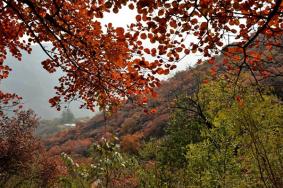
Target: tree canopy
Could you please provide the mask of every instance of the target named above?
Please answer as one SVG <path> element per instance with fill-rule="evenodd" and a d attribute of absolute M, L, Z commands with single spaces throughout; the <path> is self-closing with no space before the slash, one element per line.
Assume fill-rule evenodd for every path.
<path fill-rule="evenodd" d="M 51 104 L 59 109 L 61 103 L 78 99 L 82 99 L 84 103 L 82 107 L 93 109 L 96 104 L 105 109 L 115 106 L 130 96 L 156 95 L 153 89 L 161 85 L 157 75 L 167 74 L 176 67 L 177 63 L 185 56 L 192 53 L 200 53 L 204 59 L 209 58 L 209 63 L 214 64 L 214 55 L 224 53 L 223 67 L 228 74 L 239 76 L 243 70 L 249 71 L 256 80 L 270 76 L 282 75 L 279 68 L 280 64 L 272 55 L 272 50 L 282 49 L 283 15 L 283 5 L 282 0 L 184 0 L 180 1 L 146 0 L 116 0 L 112 1 L 74 0 L 2 0 L 0 4 L 0 80 L 7 78 L 11 69 L 4 63 L 8 52 L 21 61 L 22 50 L 31 53 L 31 45 L 36 42 L 49 57 L 41 63 L 47 71 L 52 73 L 59 69 L 66 73 L 59 79 L 60 83 L 56 88 L 56 96 L 49 100 Z M 121 8 L 126 6 L 137 12 L 135 23 L 131 23 L 128 28 L 114 27 L 110 24 L 103 26 L 99 21 L 106 12 L 118 13 Z M 16 97 L 12 94 L 1 93 L 1 101 Z M 216 73 L 220 65 L 216 65 L 211 68 L 212 76 Z M 256 48 L 266 48 L 268 53 L 257 53 Z M 236 42 L 232 43 L 227 42 L 227 37 L 232 36 Z M 52 42 L 52 48 L 45 47 L 44 42 Z M 152 46 L 145 45 L 145 41 L 150 41 Z M 266 66 L 270 64 L 275 65 L 271 68 Z M 194 35 L 194 39 L 189 38 Z"/>

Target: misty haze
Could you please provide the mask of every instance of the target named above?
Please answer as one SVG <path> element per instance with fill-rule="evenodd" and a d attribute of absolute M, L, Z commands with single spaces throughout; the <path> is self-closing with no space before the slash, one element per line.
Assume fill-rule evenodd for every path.
<path fill-rule="evenodd" d="M 58 112 L 55 108 L 51 108 L 48 101 L 51 97 L 55 96 L 55 91 L 54 86 L 56 86 L 61 73 L 58 71 L 50 75 L 41 65 L 41 61 L 47 57 L 42 50 L 38 45 L 33 45 L 31 54 L 27 54 L 26 52 L 23 52 L 23 57 L 21 62 L 14 58 L 9 54 L 5 63 L 12 68 L 10 75 L 6 80 L 2 80 L 1 87 L 2 90 L 17 94 L 23 98 L 24 107 L 30 109 L 34 110 L 41 118 L 46 119 L 52 119 L 60 116 L 62 112 Z M 70 109 L 74 114 L 77 117 L 93 116 L 96 113 L 85 109 L 79 109 L 79 102 L 72 102 L 69 106 Z"/>

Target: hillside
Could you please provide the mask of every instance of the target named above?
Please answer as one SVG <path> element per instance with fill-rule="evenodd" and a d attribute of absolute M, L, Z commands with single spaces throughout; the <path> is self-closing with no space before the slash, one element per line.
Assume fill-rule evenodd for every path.
<path fill-rule="evenodd" d="M 181 94 L 186 94 L 190 95 L 194 93 L 199 85 L 204 79 L 209 77 L 209 71 L 212 65 L 205 63 L 189 69 L 188 70 L 176 73 L 174 77 L 162 83 L 161 87 L 157 89 L 158 94 L 158 98 L 149 100 L 148 106 L 142 107 L 129 101 L 128 103 L 123 106 L 120 110 L 109 117 L 105 118 L 103 114 L 96 115 L 87 122 L 82 123 L 78 122 L 75 128 L 65 130 L 45 139 L 45 144 L 53 154 L 59 154 L 64 151 L 68 153 L 82 155 L 86 154 L 86 151 L 91 144 L 103 137 L 107 136 L 107 133 L 113 133 L 121 138 L 127 138 L 130 134 L 136 143 L 140 140 L 147 140 L 153 137 L 160 137 L 164 134 L 164 130 L 170 117 L 170 106 L 176 97 Z M 279 76 L 277 77 L 272 77 L 263 81 L 264 85 L 273 86 L 275 94 L 282 98 L 283 96 L 283 78 Z M 216 58 L 217 64 L 221 65 L 222 59 L 222 55 Z M 277 60 L 279 63 L 282 56 L 279 55 Z M 156 112 L 151 112 L 151 109 L 156 109 Z M 223 69 L 219 69 L 219 71 L 223 71 Z M 281 66 L 279 68 L 281 71 Z"/>
<path fill-rule="evenodd" d="M 72 147 L 78 147 L 74 148 L 72 152 L 76 152 L 82 146 L 78 144 L 74 146 L 71 143 L 79 141 L 87 141 L 87 143 L 91 143 L 96 140 L 105 135 L 105 131 L 114 133 L 120 137 L 129 134 L 135 134 L 139 135 L 142 134 L 144 139 L 151 137 L 157 137 L 163 135 L 163 130 L 169 118 L 169 106 L 171 101 L 180 93 L 186 92 L 190 93 L 194 91 L 199 81 L 198 78 L 201 78 L 205 76 L 207 65 L 202 65 L 193 69 L 177 73 L 173 78 L 163 82 L 162 86 L 158 90 L 158 98 L 150 100 L 148 104 L 149 109 L 156 108 L 157 112 L 155 113 L 145 113 L 144 108 L 133 103 L 129 102 L 115 114 L 105 120 L 103 114 L 96 115 L 88 123 L 78 123 L 76 127 L 70 130 L 61 132 L 45 140 L 46 145 L 52 149 L 53 146 L 56 147 L 56 154 L 58 154 L 62 151 L 69 151 L 68 147 L 72 145 Z"/>

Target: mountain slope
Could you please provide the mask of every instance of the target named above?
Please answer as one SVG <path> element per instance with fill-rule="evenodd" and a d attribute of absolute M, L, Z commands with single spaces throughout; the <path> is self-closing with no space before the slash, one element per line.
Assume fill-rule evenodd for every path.
<path fill-rule="evenodd" d="M 129 102 L 122 107 L 119 111 L 115 113 L 110 117 L 105 118 L 103 114 L 96 115 L 89 121 L 85 123 L 77 123 L 76 127 L 59 133 L 44 140 L 46 145 L 53 154 L 59 154 L 63 151 L 68 153 L 79 154 L 83 154 L 90 144 L 95 141 L 112 133 L 120 137 L 132 135 L 140 139 L 148 139 L 151 137 L 159 137 L 164 134 L 164 130 L 170 117 L 170 105 L 174 98 L 181 93 L 193 94 L 194 92 L 201 81 L 206 75 L 207 71 L 211 65 L 204 64 L 191 69 L 181 72 L 176 73 L 176 75 L 167 81 L 163 82 L 161 87 L 157 90 L 158 94 L 158 98 L 149 100 L 147 107 L 143 107 L 133 103 Z M 156 112 L 151 112 L 151 109 L 156 109 Z M 145 114 L 144 110 L 148 110 L 149 112 Z"/>
<path fill-rule="evenodd" d="M 116 113 L 111 116 L 106 118 L 101 114 L 95 116 L 89 121 L 85 123 L 78 123 L 75 128 L 65 131 L 59 133 L 46 139 L 45 144 L 53 154 L 59 154 L 64 151 L 64 152 L 81 155 L 87 154 L 85 152 L 91 143 L 98 140 L 102 137 L 106 137 L 113 133 L 122 139 L 127 146 L 132 145 L 133 149 L 138 149 L 139 141 L 148 139 L 152 137 L 160 137 L 164 134 L 164 130 L 170 117 L 171 105 L 174 100 L 178 95 L 183 94 L 191 95 L 196 91 L 199 85 L 205 79 L 209 77 L 209 71 L 212 65 L 204 63 L 193 68 L 180 72 L 176 73 L 176 75 L 167 81 L 163 82 L 161 87 L 157 91 L 159 95 L 157 99 L 148 100 L 148 106 L 144 108 L 130 102 L 126 104 Z M 279 76 L 277 77 L 272 77 L 263 81 L 265 85 L 273 86 L 276 94 L 282 97 L 283 93 L 282 87 L 283 83 L 283 78 Z M 221 66 L 222 56 L 216 57 L 217 65 Z M 144 109 L 149 111 L 148 113 L 144 113 Z M 218 73 L 224 70 L 222 67 Z M 152 111 L 150 109 L 156 109 L 156 112 Z M 276 68 L 282 69 L 282 66 Z M 282 61 L 283 57 L 278 60 Z"/>

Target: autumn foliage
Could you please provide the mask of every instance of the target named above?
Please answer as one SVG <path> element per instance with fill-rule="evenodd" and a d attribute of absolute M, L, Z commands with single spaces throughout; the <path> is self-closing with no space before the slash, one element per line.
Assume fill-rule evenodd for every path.
<path fill-rule="evenodd" d="M 59 70 L 64 73 L 56 87 L 56 95 L 49 100 L 50 104 L 60 110 L 63 104 L 77 99 L 82 101 L 82 107 L 92 110 L 98 105 L 105 113 L 115 111 L 124 101 L 126 108 L 119 111 L 121 117 L 106 120 L 107 116 L 100 116 L 100 120 L 59 134 L 49 140 L 50 152 L 55 155 L 64 151 L 69 152 L 85 153 L 93 140 L 106 134 L 106 130 L 121 135 L 121 149 L 129 153 L 139 155 L 142 141 L 153 136 L 160 137 L 164 134 L 164 128 L 169 118 L 169 109 L 177 108 L 175 118 L 171 124 L 184 124 L 186 120 L 190 120 L 186 132 L 180 130 L 176 136 L 172 128 L 172 136 L 164 156 L 158 156 L 154 160 L 153 147 L 143 153 L 150 153 L 149 163 L 153 158 L 152 170 L 159 161 L 170 159 L 168 164 L 172 165 L 177 155 L 172 155 L 172 146 L 182 151 L 181 169 L 177 169 L 182 181 L 192 177 L 188 183 L 209 187 L 226 187 L 226 178 L 230 178 L 230 183 L 243 181 L 242 175 L 252 175 L 247 182 L 256 186 L 269 187 L 282 187 L 282 163 L 280 149 L 282 141 L 281 119 L 282 109 L 276 97 L 269 97 L 269 92 L 263 92 L 259 85 L 264 79 L 282 76 L 282 57 L 273 56 L 282 52 L 283 16 L 283 0 L 173 0 L 169 1 L 153 0 L 97 0 L 1 0 L 0 8 L 0 83 L 10 76 L 11 68 L 5 61 L 10 54 L 21 62 L 23 52 L 31 53 L 31 45 L 38 44 L 48 57 L 40 64 L 51 74 Z M 38 121 L 32 111 L 21 111 L 19 106 L 21 98 L 15 94 L 0 91 L 0 187 L 29 179 L 36 187 L 51 186 L 64 169 L 57 158 L 51 158 L 32 134 Z M 130 175 L 121 180 L 113 178 L 120 171 L 128 175 L 137 169 L 127 169 L 122 155 L 105 143 L 106 149 L 99 147 L 102 154 L 97 162 L 106 168 L 89 167 L 90 172 L 104 175 L 106 187 L 113 184 L 120 185 L 125 180 L 133 181 L 136 186 L 136 178 Z M 173 79 L 173 84 L 165 84 L 166 90 L 170 90 L 153 103 L 148 97 L 157 97 L 156 88 L 161 86 L 160 75 L 169 75 L 186 56 L 194 54 L 200 57 L 198 63 L 207 66 L 198 66 L 199 70 L 204 70 L 199 80 L 194 78 L 194 72 L 185 75 L 189 79 Z M 152 172 L 142 170 L 145 186 L 158 187 L 177 185 L 179 174 L 170 180 L 172 172 L 176 172 L 176 164 L 169 168 L 165 166 Z M 102 25 L 101 20 L 106 12 L 117 14 L 124 6 L 135 12 L 135 22 L 129 24 L 127 28 L 114 27 L 112 23 Z M 193 96 L 201 82 L 205 84 L 202 98 L 195 97 L 204 104 L 188 100 L 181 103 L 189 102 L 190 109 L 171 105 L 174 97 L 178 96 L 180 91 L 186 91 L 185 95 Z M 218 91 L 216 86 L 210 88 L 208 79 L 202 80 L 205 72 L 216 78 L 220 72 L 228 87 Z M 243 80 L 252 86 L 256 82 L 255 90 L 257 93 L 245 98 L 244 88 L 236 93 L 237 83 Z M 76 176 L 79 180 L 86 176 L 84 169 L 72 161 L 72 167 L 78 171 Z M 197 119 L 193 119 L 201 128 L 201 133 L 192 129 L 192 114 L 197 114 Z M 143 112 L 127 99 L 136 99 L 139 106 L 150 107 Z M 193 133 L 199 134 L 194 142 L 186 143 Z M 13 110 L 16 116 L 10 117 L 5 115 L 8 110 Z M 52 142 L 61 143 L 62 147 L 52 147 Z M 238 148 L 244 148 L 243 154 L 238 154 Z M 183 78 L 185 74 L 179 73 L 175 77 Z M 204 182 L 198 176 L 203 172 Z M 106 124 L 117 125 L 111 129 Z M 218 165 L 228 163 L 223 169 Z M 113 171 L 109 175 L 109 163 Z M 129 160 L 132 166 L 136 165 L 134 161 Z M 192 81 L 183 85 L 184 80 Z M 268 115 L 270 122 L 265 120 Z M 184 111 L 179 116 L 180 109 Z M 191 173 L 186 179 L 186 173 Z M 228 93 L 224 90 L 230 89 Z"/>
<path fill-rule="evenodd" d="M 142 138 L 142 136 L 138 134 L 135 134 L 131 135 L 126 135 L 122 137 L 121 142 L 121 148 L 124 152 L 133 153 L 131 154 L 137 153 L 141 146 L 140 141 Z"/>
<path fill-rule="evenodd" d="M 60 83 L 56 88 L 58 94 L 50 100 L 51 105 L 60 109 L 60 104 L 77 99 L 82 99 L 84 103 L 82 106 L 93 110 L 95 104 L 107 110 L 113 110 L 110 106 L 114 107 L 129 96 L 155 94 L 153 89 L 161 84 L 156 75 L 165 75 L 176 68 L 177 63 L 189 54 L 201 54 L 203 58 L 210 58 L 216 54 L 224 53 L 226 57 L 223 62 L 229 74 L 238 75 L 244 70 L 249 70 L 255 80 L 273 75 L 281 75 L 276 69 L 269 70 L 265 64 L 280 64 L 271 55 L 272 49 L 282 48 L 281 43 L 282 27 L 282 13 L 283 7 L 282 0 L 269 1 L 261 0 L 244 0 L 228 1 L 216 0 L 162 1 L 158 0 L 154 1 L 140 0 L 129 1 L 125 0 L 103 1 L 80 0 L 76 1 L 50 0 L 43 1 L 27 0 L 2 0 L 0 4 L 0 42 L 0 73 L 2 79 L 7 77 L 10 70 L 9 65 L 5 65 L 5 60 L 8 52 L 21 61 L 22 50 L 31 53 L 31 45 L 36 42 L 49 57 L 41 63 L 47 71 L 52 73 L 59 69 L 63 70 L 66 74 L 59 79 Z M 113 27 L 111 23 L 105 26 L 101 25 L 99 20 L 107 12 L 118 13 L 121 8 L 127 6 L 136 12 L 136 22 L 130 24 L 128 29 Z M 269 53 L 259 55 L 255 50 L 260 46 L 269 49 Z M 218 71 L 218 67 L 212 67 L 211 72 L 212 76 Z M 53 45 L 50 49 L 44 45 L 44 42 L 49 42 Z M 152 46 L 145 45 L 146 40 L 150 42 Z M 229 42 L 230 37 L 234 38 L 234 43 Z"/>
<path fill-rule="evenodd" d="M 142 74 L 142 71 L 137 70 L 142 63 L 142 59 L 133 59 L 132 51 L 129 47 L 129 43 L 123 28 L 113 28 L 110 23 L 106 28 L 106 32 L 102 31 L 101 23 L 95 20 L 101 17 L 104 11 L 109 10 L 110 7 L 101 2 L 83 1 L 46 1 L 38 2 L 29 0 L 19 1 L 5 1 L 0 2 L 1 40 L 1 61 L 3 78 L 7 78 L 10 68 L 4 64 L 8 50 L 15 57 L 21 60 L 22 52 L 19 50 L 31 51 L 30 47 L 32 43 L 38 43 L 49 57 L 41 63 L 48 72 L 53 73 L 59 68 L 67 74 L 60 78 L 60 85 L 56 87 L 58 96 L 50 99 L 51 105 L 60 108 L 60 102 L 68 101 L 80 98 L 84 100 L 84 106 L 91 109 L 97 104 L 102 107 L 107 107 L 110 103 L 117 104 L 127 95 L 138 94 L 144 91 L 151 92 L 154 85 L 157 80 Z M 43 42 L 51 42 L 53 47 L 50 49 L 44 47 Z M 29 38 L 27 40 L 22 40 L 23 35 Z M 144 69 L 148 69 L 149 65 L 147 64 Z"/>
<path fill-rule="evenodd" d="M 7 117 L 1 120 L 0 128 L 1 132 L 0 147 L 1 154 L 0 159 L 1 166 L 0 168 L 1 180 L 7 178 L 8 178 L 12 175 L 19 173 L 24 173 L 26 169 L 28 169 L 29 162 L 33 160 L 34 152 L 39 148 L 39 142 L 34 138 L 32 134 L 34 129 L 36 125 L 36 120 L 34 115 L 30 112 L 24 113 L 26 112 L 21 112 L 15 117 L 11 119 Z"/>
<path fill-rule="evenodd" d="M 30 185 L 34 182 L 38 186 L 42 187 L 43 186 L 51 185 L 57 181 L 58 175 L 64 173 L 64 168 L 60 159 L 52 157 L 46 152 L 39 139 L 33 136 L 34 131 L 38 123 L 37 118 L 32 111 L 18 111 L 13 117 L 1 116 L 0 123 L 0 187 L 8 187 L 23 183 L 28 180 Z"/>

